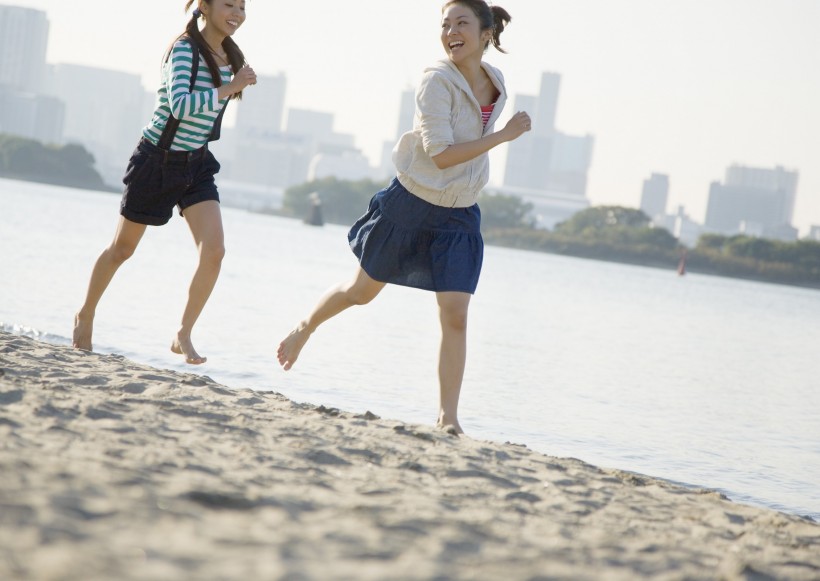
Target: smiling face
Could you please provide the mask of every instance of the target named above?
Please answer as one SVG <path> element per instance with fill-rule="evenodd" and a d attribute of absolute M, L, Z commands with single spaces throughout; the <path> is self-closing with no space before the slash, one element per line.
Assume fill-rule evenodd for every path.
<path fill-rule="evenodd" d="M 221 36 L 231 36 L 242 24 L 245 20 L 246 16 L 245 9 L 246 0 L 209 0 L 211 1 L 200 0 L 199 6 L 206 19 L 206 26 L 211 28 Z"/>
<path fill-rule="evenodd" d="M 441 35 L 442 44 L 450 60 L 457 64 L 476 58 L 480 61 L 491 35 L 490 31 L 481 31 L 479 19 L 471 9 L 459 3 L 454 3 L 446 6 L 443 12 Z"/>

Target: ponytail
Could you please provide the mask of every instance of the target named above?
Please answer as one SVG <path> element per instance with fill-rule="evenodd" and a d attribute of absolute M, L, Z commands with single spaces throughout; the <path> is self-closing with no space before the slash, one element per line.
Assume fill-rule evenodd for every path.
<path fill-rule="evenodd" d="M 215 88 L 223 85 L 220 71 L 213 52 L 199 30 L 199 18 L 202 14 L 198 7 L 193 12 L 184 32 L 177 37 L 167 51 L 166 56 L 170 53 L 174 43 L 182 39 L 187 39 L 190 43 L 195 43 L 200 53 L 205 60 L 214 83 Z M 233 73 L 236 74 L 246 64 L 244 54 L 233 39 L 228 36 L 222 41 L 222 46 L 225 51 Z M 185 11 L 187 12 L 195 0 L 186 0 Z M 241 91 L 230 97 L 234 99 L 241 99 L 242 95 Z"/>
<path fill-rule="evenodd" d="M 511 17 L 506 10 L 498 6 L 491 6 L 484 0 L 447 0 L 443 6 L 442 10 L 453 4 L 459 4 L 471 9 L 479 20 L 481 31 L 492 30 L 492 43 L 495 48 L 502 53 L 507 53 L 501 46 L 500 35 L 511 21 Z M 485 50 L 490 45 L 488 41 Z"/>
<path fill-rule="evenodd" d="M 506 50 L 501 48 L 500 35 L 511 21 L 511 17 L 507 11 L 499 6 L 492 6 L 491 10 L 493 18 L 493 32 L 492 43 L 495 48 L 499 51 L 506 54 Z"/>

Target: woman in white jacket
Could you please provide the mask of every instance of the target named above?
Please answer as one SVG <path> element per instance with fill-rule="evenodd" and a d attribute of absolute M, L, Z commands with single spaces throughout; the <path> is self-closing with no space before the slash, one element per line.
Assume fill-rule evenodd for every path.
<path fill-rule="evenodd" d="M 416 111 L 413 130 L 403 135 L 394 149 L 393 157 L 398 173 L 387 188 L 375 194 L 365 215 L 354 224 L 347 238 L 361 265 L 353 280 L 329 290 L 310 314 L 279 344 L 278 359 L 286 371 L 292 367 L 311 334 L 318 326 L 351 306 L 367 304 L 378 295 L 387 282 L 436 292 L 442 333 L 439 361 L 440 403 L 437 425 L 450 433 L 463 433 L 456 414 L 466 360 L 466 331 L 469 301 L 477 286 L 483 258 L 483 243 L 480 231 L 480 212 L 475 200 L 489 179 L 488 151 L 499 144 L 516 139 L 532 127 L 527 113 L 518 111 L 498 133 L 492 129 L 507 99 L 501 72 L 481 60 L 491 42 L 501 53 L 500 34 L 512 18 L 499 6 L 490 7 L 484 0 L 448 0 L 442 8 L 441 41 L 447 57 L 426 70 L 416 94 Z"/>

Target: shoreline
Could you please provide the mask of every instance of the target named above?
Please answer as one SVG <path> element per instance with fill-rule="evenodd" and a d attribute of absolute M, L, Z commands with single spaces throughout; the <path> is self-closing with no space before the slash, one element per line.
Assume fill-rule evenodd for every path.
<path fill-rule="evenodd" d="M 800 517 L 731 502 L 717 492 L 681 487 L 653 477 L 596 467 L 575 459 L 550 457 L 521 446 L 454 437 L 429 427 L 293 402 L 278 393 L 226 388 L 205 376 L 152 368 L 115 355 L 98 355 L 0 331 L 0 578 L 17 579 L 495 579 L 817 579 L 820 575 L 820 525 Z"/>

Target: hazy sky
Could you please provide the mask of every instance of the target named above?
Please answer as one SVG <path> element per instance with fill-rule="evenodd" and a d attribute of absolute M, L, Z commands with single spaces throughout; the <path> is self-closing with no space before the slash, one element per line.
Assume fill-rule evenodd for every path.
<path fill-rule="evenodd" d="M 800 171 L 795 222 L 804 234 L 809 224 L 820 224 L 820 15 L 819 0 L 497 0 L 514 18 L 501 40 L 509 55 L 489 51 L 485 59 L 504 70 L 509 94 L 536 94 L 543 70 L 562 74 L 557 128 L 571 134 L 593 134 L 596 140 L 587 193 L 593 204 L 638 205 L 643 180 L 654 171 L 670 175 L 670 210 L 682 204 L 693 219 L 703 222 L 710 182 L 723 179 L 726 167 L 733 163 L 764 167 L 782 166 Z M 258 74 L 287 73 L 287 106 L 334 112 L 336 131 L 355 134 L 357 145 L 377 164 L 383 140 L 393 140 L 401 90 L 416 84 L 424 67 L 443 56 L 439 34 L 441 0 L 405 0 L 303 1 L 247 0 L 247 21 L 235 37 Z M 113 1 L 109 0 L 0 0 L 5 4 L 45 9 L 52 25 L 47 61 L 89 65 L 141 74 L 146 89 L 155 90 L 161 56 L 171 38 L 185 26 L 184 0 Z M 501 183 L 504 148 L 493 154 L 492 183 Z"/>

